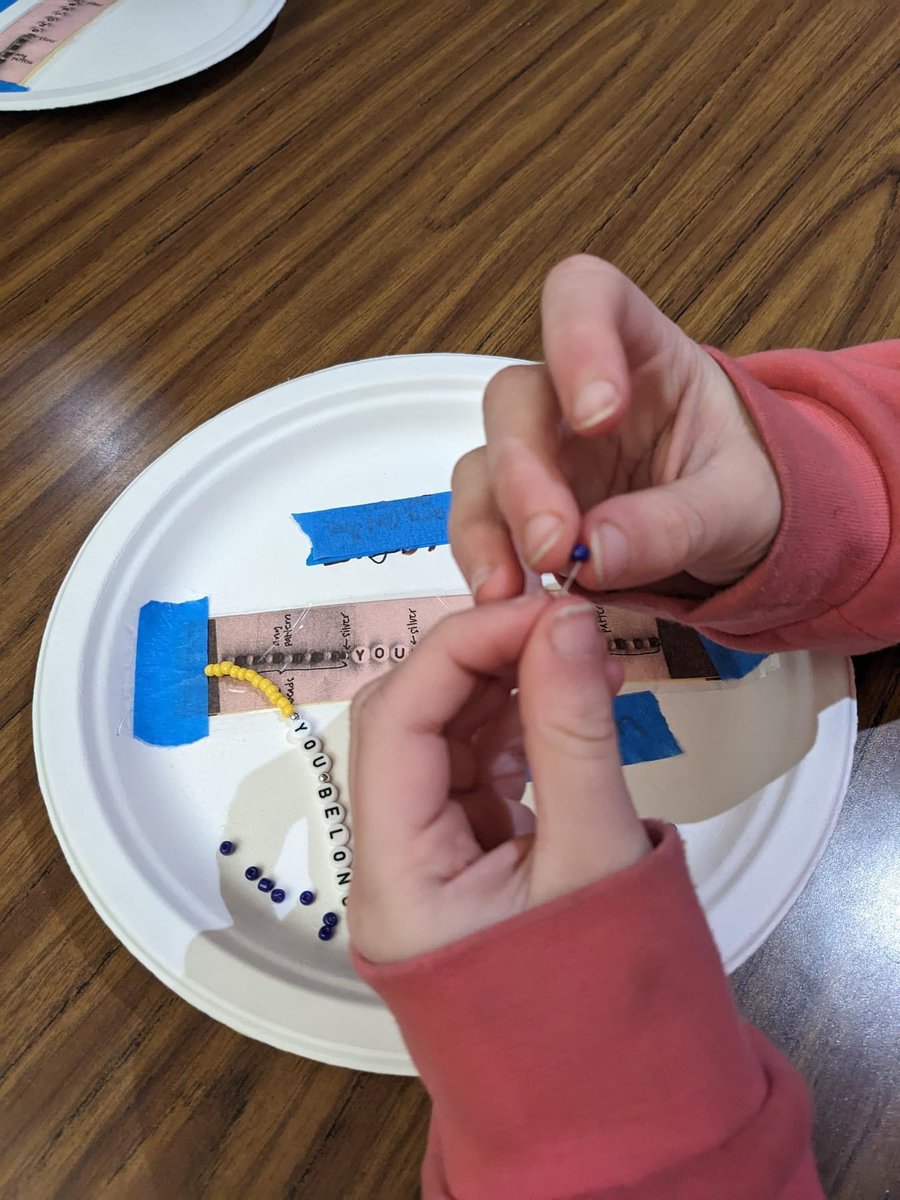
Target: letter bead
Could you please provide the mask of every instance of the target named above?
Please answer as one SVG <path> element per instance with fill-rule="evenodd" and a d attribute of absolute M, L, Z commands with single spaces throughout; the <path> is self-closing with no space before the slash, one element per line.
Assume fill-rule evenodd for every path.
<path fill-rule="evenodd" d="M 348 828 L 342 824 L 330 825 L 327 832 L 330 846 L 347 846 L 350 840 L 350 833 Z"/>
<path fill-rule="evenodd" d="M 344 869 L 350 865 L 353 857 L 351 850 L 349 846 L 338 846 L 333 848 L 330 853 L 330 857 L 333 864 L 340 869 Z"/>

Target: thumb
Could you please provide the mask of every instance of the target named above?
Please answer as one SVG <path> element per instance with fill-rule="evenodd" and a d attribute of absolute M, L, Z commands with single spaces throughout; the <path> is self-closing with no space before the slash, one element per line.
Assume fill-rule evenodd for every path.
<path fill-rule="evenodd" d="M 584 517 L 584 535 L 592 554 L 579 579 L 581 586 L 604 591 L 638 588 L 687 572 L 706 583 L 719 586 L 735 581 L 765 554 L 770 538 L 766 521 L 760 521 L 761 535 L 752 537 L 753 526 L 746 513 L 768 512 L 768 501 L 751 457 L 727 452 L 716 455 L 695 473 L 674 481 L 611 497 L 592 508 Z"/>
<path fill-rule="evenodd" d="M 533 628 L 521 659 L 519 671 L 519 702 L 526 753 L 534 784 L 537 818 L 533 871 L 538 903 L 585 885 L 633 863 L 649 849 L 648 838 L 631 802 L 622 772 L 613 709 L 613 695 L 605 667 L 605 646 L 594 605 L 564 597 L 551 604 Z"/>

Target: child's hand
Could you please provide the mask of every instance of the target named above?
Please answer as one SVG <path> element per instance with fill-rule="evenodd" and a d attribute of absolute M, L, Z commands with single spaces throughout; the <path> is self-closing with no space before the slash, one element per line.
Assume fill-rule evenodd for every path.
<path fill-rule="evenodd" d="M 484 401 L 486 445 L 461 459 L 454 475 L 450 526 L 453 552 L 479 602 L 513 595 L 522 589 L 522 577 L 513 541 L 530 567 L 564 574 L 571 548 L 576 541 L 588 543 L 593 556 L 579 576 L 580 586 L 603 591 L 641 587 L 686 573 L 706 585 L 725 585 L 741 577 L 766 554 L 780 523 L 781 505 L 776 476 L 734 387 L 716 362 L 666 318 L 638 288 L 608 263 L 583 255 L 562 262 L 549 275 L 544 288 L 542 315 L 546 365 L 503 369 L 487 386 Z"/>
<path fill-rule="evenodd" d="M 607 660 L 593 607 L 572 597 L 553 600 L 543 593 L 485 606 L 448 618 L 425 639 L 410 658 L 360 694 L 352 709 L 350 789 L 353 809 L 354 871 L 348 913 L 352 941 L 360 953 L 373 962 L 398 961 L 441 946 L 622 869 L 647 853 L 650 844 L 630 800 L 620 763 L 611 701 L 622 680 L 618 666 Z M 523 742 L 534 783 L 537 819 L 519 802 L 524 786 Z M 517 662 L 519 695 L 511 698 Z"/>

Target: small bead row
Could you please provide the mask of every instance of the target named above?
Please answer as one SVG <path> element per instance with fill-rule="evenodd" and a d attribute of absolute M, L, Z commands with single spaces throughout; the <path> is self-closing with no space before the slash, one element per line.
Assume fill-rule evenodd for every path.
<path fill-rule="evenodd" d="M 317 776 L 317 798 L 322 806 L 327 825 L 329 858 L 335 873 L 335 881 L 340 892 L 342 906 L 346 906 L 352 877 L 351 866 L 352 862 L 351 835 L 346 822 L 346 810 L 340 802 L 340 791 L 331 777 L 332 759 L 325 751 L 321 739 L 315 736 L 309 723 L 303 715 L 294 710 L 292 701 L 279 690 L 276 685 L 250 668 L 237 666 L 229 660 L 208 664 L 204 670 L 208 677 L 230 677 L 250 684 L 262 692 L 279 711 L 290 720 L 293 740 L 300 745 Z M 261 879 L 258 884 L 261 891 L 268 891 L 272 881 Z"/>
<path fill-rule="evenodd" d="M 286 893 L 283 889 L 274 887 L 274 881 L 261 874 L 261 869 L 254 864 L 245 869 L 244 876 L 250 882 L 258 881 L 257 886 L 261 892 L 269 894 L 274 903 L 282 903 L 286 897 Z M 319 940 L 328 941 L 334 936 L 340 918 L 336 913 L 328 911 L 323 914 L 321 926 L 318 931 Z M 225 857 L 231 856 L 237 847 L 231 840 L 224 840 L 219 847 L 219 852 Z M 305 889 L 299 896 L 300 905 L 309 906 L 315 902 L 315 893 Z"/>
<path fill-rule="evenodd" d="M 251 668 L 237 666 L 232 662 L 227 660 L 217 663 L 210 663 L 203 669 L 206 677 L 230 677 L 236 680 L 248 683 L 259 691 L 286 717 L 291 717 L 293 710 L 293 703 L 275 684 Z"/>

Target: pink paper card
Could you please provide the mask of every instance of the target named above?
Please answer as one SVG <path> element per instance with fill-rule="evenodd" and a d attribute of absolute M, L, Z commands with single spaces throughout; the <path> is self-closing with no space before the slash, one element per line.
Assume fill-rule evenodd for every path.
<path fill-rule="evenodd" d="M 21 84 L 56 51 L 103 11 L 111 7 L 117 0 L 42 0 L 9 26 L 0 31 L 0 81 L 16 84 Z"/>

